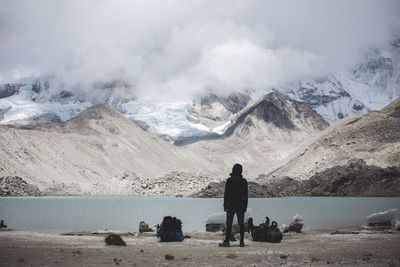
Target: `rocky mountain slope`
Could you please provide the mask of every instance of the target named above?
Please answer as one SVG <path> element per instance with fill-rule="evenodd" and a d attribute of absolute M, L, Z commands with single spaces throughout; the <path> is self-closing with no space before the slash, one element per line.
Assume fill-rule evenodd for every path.
<path fill-rule="evenodd" d="M 40 191 L 37 186 L 28 183 L 20 177 L 7 176 L 5 177 L 0 177 L 0 196 L 8 196 L 6 197 L 13 196 L 40 196 L 42 195 Z"/>
<path fill-rule="evenodd" d="M 301 179 L 307 179 L 316 173 L 335 166 L 347 164 L 349 160 L 358 159 L 364 160 L 368 165 L 372 165 L 383 168 L 400 165 L 400 120 L 397 116 L 397 111 L 400 105 L 400 101 L 397 100 L 379 112 L 372 112 L 367 114 L 350 117 L 342 120 L 336 123 L 329 128 L 320 136 L 309 144 L 302 147 L 281 167 L 268 175 L 268 177 L 291 177 Z"/>
<path fill-rule="evenodd" d="M 297 101 L 294 101 L 278 93 L 270 93 L 263 97 L 257 102 L 241 112 L 230 126 L 228 127 L 223 136 L 228 137 L 234 134 L 239 135 L 244 135 L 250 133 L 251 129 L 257 135 L 262 128 L 262 125 L 256 125 L 258 121 L 286 131 L 294 131 L 303 130 L 311 133 L 316 130 L 322 130 L 328 127 L 329 125 L 322 117 L 305 104 Z"/>
<path fill-rule="evenodd" d="M 313 136 L 317 135 L 329 125 L 324 121 L 320 115 L 303 103 L 291 100 L 278 93 L 272 93 L 267 95 L 257 102 L 246 108 L 236 115 L 223 135 L 207 140 L 203 140 L 187 145 L 186 148 L 197 153 L 205 154 L 212 162 L 216 166 L 224 166 L 231 167 L 234 163 L 239 162 L 246 166 L 244 171 L 247 177 L 251 179 L 262 173 L 267 173 L 275 168 L 279 166 L 280 162 L 296 149 L 299 145 L 308 140 Z"/>
<path fill-rule="evenodd" d="M 64 123 L 53 123 L 40 126 L 32 126 L 18 127 L 5 125 L 0 127 L 0 177 L 11 176 L 20 176 L 28 183 L 36 185 L 44 192 L 55 194 L 124 194 L 137 193 L 135 189 L 145 187 L 146 182 L 174 171 L 187 171 L 192 173 L 206 169 L 208 174 L 215 174 L 216 168 L 209 164 L 208 160 L 173 145 L 152 134 L 142 130 L 115 110 L 105 106 L 96 106 L 87 110 L 76 117 Z M 208 179 L 203 179 L 206 184 Z"/>
<path fill-rule="evenodd" d="M 260 175 L 256 181 L 269 187 L 270 194 L 277 196 L 282 195 L 358 195 L 379 196 L 400 195 L 400 98 L 378 112 L 372 112 L 365 115 L 354 116 L 338 122 L 326 130 L 317 138 L 302 147 L 289 157 L 285 164 L 267 175 Z"/>
<path fill-rule="evenodd" d="M 102 105 L 93 107 L 64 123 L 56 122 L 40 125 L 20 126 L 0 125 L 0 175 L 4 192 L 22 192 L 33 191 L 37 194 L 121 194 L 219 196 L 223 189 L 223 181 L 234 163 L 239 162 L 245 166 L 245 175 L 251 183 L 252 196 L 319 195 L 398 195 L 400 147 L 400 99 L 378 112 L 347 118 L 321 132 L 327 125 L 320 115 L 306 105 L 289 99 L 279 94 L 272 93 L 237 114 L 227 132 L 215 139 L 205 140 L 183 146 L 176 146 L 137 126 L 114 109 Z M 259 174 L 274 170 L 265 176 Z M 13 180 L 3 177 L 19 177 Z"/>
<path fill-rule="evenodd" d="M 254 181 L 258 183 L 252 183 L 250 195 L 256 197 L 303 196 L 400 196 L 400 98 L 395 101 L 378 112 L 374 112 L 364 115 L 354 116 L 343 120 L 328 128 L 318 136 L 289 157 L 285 164 L 266 175 L 261 175 Z M 198 197 L 222 197 L 225 182 L 214 183 L 205 187 L 194 195 Z"/>
<path fill-rule="evenodd" d="M 11 176 L 18 176 L 28 183 L 35 185 L 45 194 L 165 194 L 172 195 L 179 194 L 188 195 L 194 193 L 211 182 L 217 182 L 226 177 L 234 163 L 241 162 L 246 166 L 246 175 L 253 178 L 276 167 L 280 158 L 283 158 L 311 135 L 315 134 L 328 125 L 316 112 L 304 105 L 286 98 L 278 94 L 270 94 L 238 115 L 231 126 L 229 133 L 212 140 L 205 140 L 185 146 L 176 146 L 151 133 L 144 130 L 112 108 L 101 105 L 90 108 L 77 116 L 65 122 L 56 122 L 22 126 L 0 125 L 0 177 Z"/>

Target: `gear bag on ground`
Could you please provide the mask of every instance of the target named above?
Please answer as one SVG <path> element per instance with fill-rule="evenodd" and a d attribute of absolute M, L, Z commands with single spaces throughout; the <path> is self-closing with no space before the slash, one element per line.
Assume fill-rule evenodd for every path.
<path fill-rule="evenodd" d="M 277 243 L 281 242 L 283 235 L 279 229 L 276 221 L 273 221 L 270 226 L 270 221 L 269 217 L 266 217 L 266 219 L 265 223 L 262 223 L 258 226 L 254 226 L 253 221 L 254 220 L 250 217 L 248 221 L 249 230 L 254 241 Z"/>
<path fill-rule="evenodd" d="M 169 216 L 165 216 L 161 224 L 162 225 L 157 225 L 157 238 L 159 238 L 161 242 L 183 241 L 185 238 L 182 231 L 182 224 L 181 220 L 175 217 Z"/>

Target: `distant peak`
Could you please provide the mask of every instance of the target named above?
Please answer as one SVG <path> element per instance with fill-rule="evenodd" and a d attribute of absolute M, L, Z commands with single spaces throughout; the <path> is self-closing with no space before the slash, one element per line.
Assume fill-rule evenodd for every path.
<path fill-rule="evenodd" d="M 122 117 L 124 116 L 117 111 L 117 110 L 110 106 L 105 104 L 99 104 L 91 107 L 82 112 L 75 117 L 68 121 L 81 120 L 97 120 L 102 119 L 102 118 L 107 116 L 116 117 Z"/>
<path fill-rule="evenodd" d="M 270 124 L 280 129 L 290 131 L 295 130 L 302 124 L 307 127 L 311 126 L 315 130 L 323 130 L 330 125 L 315 111 L 304 103 L 292 100 L 277 92 L 273 92 L 266 95 L 238 115 L 234 124 L 226 130 L 225 136 L 230 136 L 238 129 L 243 125 L 251 126 L 252 124 L 251 118 L 254 118 L 260 121 L 264 121 L 265 123 Z"/>

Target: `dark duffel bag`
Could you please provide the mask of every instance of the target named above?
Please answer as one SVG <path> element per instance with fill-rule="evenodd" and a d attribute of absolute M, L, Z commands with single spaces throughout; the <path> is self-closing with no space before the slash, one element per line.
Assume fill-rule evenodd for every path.
<path fill-rule="evenodd" d="M 273 221 L 269 226 L 270 221 L 269 217 L 266 217 L 265 222 L 260 224 L 259 226 L 255 226 L 253 223 L 253 219 L 251 218 L 248 219 L 249 230 L 254 241 L 278 243 L 282 240 L 283 236 L 278 227 L 276 221 Z"/>

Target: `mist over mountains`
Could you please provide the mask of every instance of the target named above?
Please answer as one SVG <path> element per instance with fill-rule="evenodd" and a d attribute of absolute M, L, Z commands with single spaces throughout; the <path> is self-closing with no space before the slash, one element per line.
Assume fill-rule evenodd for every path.
<path fill-rule="evenodd" d="M 277 92 L 287 97 L 304 103 L 319 113 L 330 124 L 347 116 L 355 114 L 361 114 L 380 109 L 400 96 L 400 49 L 398 44 L 400 40 L 395 34 L 387 49 L 370 49 L 363 56 L 363 60 L 350 68 L 335 72 L 313 79 L 303 79 L 278 87 L 267 87 L 263 89 L 245 88 L 240 92 L 227 94 L 223 91 L 209 90 L 189 100 L 162 100 L 158 98 L 144 98 L 132 97 L 122 92 L 129 89 L 129 85 L 123 81 L 115 81 L 107 83 L 96 83 L 92 94 L 84 93 L 75 93 L 69 90 L 57 91 L 47 79 L 42 78 L 23 83 L 7 83 L 0 86 L 0 124 L 18 124 L 43 123 L 47 121 L 65 121 L 91 106 L 98 104 L 108 104 L 115 107 L 128 118 L 144 129 L 157 134 L 168 140 L 175 141 L 191 138 L 202 138 L 223 134 L 234 121 L 239 112 L 259 101 L 263 96 L 271 92 Z"/>

